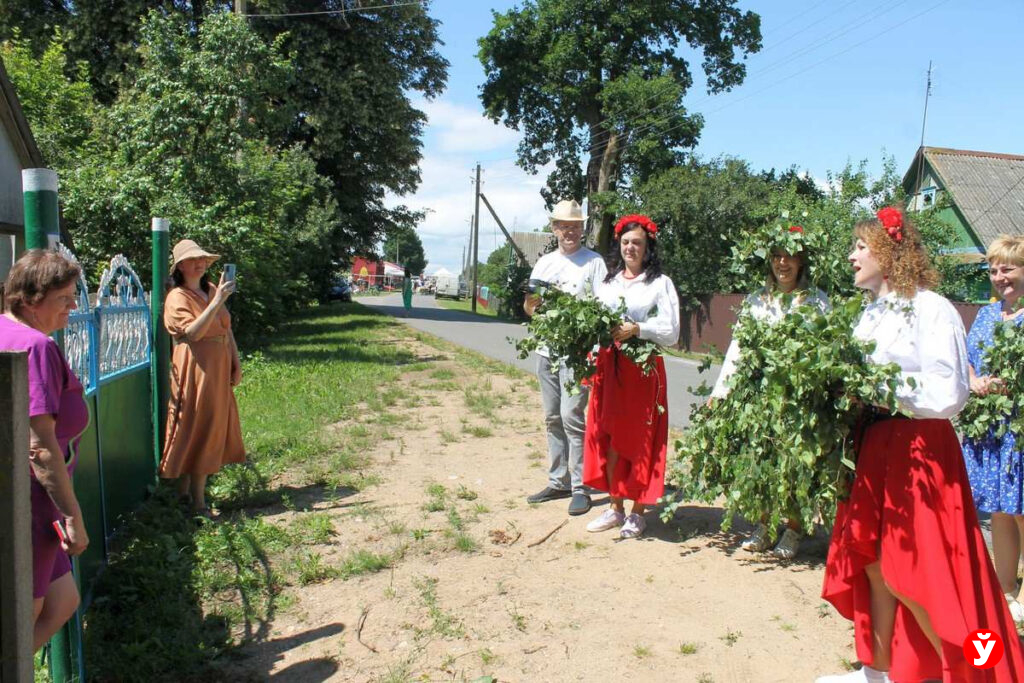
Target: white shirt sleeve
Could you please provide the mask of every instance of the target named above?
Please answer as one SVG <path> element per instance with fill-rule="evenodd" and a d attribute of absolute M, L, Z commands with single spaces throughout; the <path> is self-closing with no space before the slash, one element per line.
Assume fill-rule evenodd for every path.
<path fill-rule="evenodd" d="M 592 260 L 588 266 L 588 270 L 586 278 L 590 286 L 589 290 L 592 296 L 596 296 L 597 289 L 606 277 L 607 271 L 605 263 L 603 259 L 599 257 Z"/>
<path fill-rule="evenodd" d="M 896 393 L 899 406 L 914 417 L 945 419 L 953 418 L 964 406 L 969 396 L 968 367 L 964 327 L 958 313 L 946 300 L 930 301 L 919 309 L 919 318 L 915 331 L 920 370 L 901 372 L 902 382 Z M 911 387 L 907 379 L 913 379 L 915 386 Z"/>
<path fill-rule="evenodd" d="M 669 277 L 662 275 L 658 284 L 660 288 L 655 301 L 657 308 L 656 314 L 644 321 L 638 322 L 639 330 L 639 338 L 652 341 L 662 346 L 673 346 L 678 342 L 680 331 L 680 307 L 676 288 Z"/>
<path fill-rule="evenodd" d="M 710 397 L 718 399 L 724 398 L 729 394 L 728 382 L 736 370 L 736 363 L 740 354 L 740 346 L 737 340 L 733 337 L 727 350 L 718 376 Z"/>

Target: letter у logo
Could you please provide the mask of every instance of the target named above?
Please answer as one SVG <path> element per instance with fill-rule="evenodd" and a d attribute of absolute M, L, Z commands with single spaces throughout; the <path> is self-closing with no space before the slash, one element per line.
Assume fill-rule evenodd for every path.
<path fill-rule="evenodd" d="M 1004 645 L 999 635 L 992 631 L 982 630 L 977 630 L 969 633 L 963 644 L 963 651 L 966 659 L 975 669 L 988 669 L 993 667 L 1002 659 L 1004 652 Z"/>

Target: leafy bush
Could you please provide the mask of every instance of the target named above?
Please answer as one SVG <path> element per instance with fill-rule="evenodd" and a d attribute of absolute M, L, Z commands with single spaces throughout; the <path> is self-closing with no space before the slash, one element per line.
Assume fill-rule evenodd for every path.
<path fill-rule="evenodd" d="M 540 348 L 547 348 L 552 363 L 563 361 L 572 374 L 573 379 L 565 387 L 571 393 L 580 393 L 580 384 L 596 373 L 596 355 L 591 352 L 596 347 L 606 348 L 613 345 L 612 329 L 625 320 L 625 304 L 616 310 L 608 309 L 595 298 L 580 298 L 553 288 L 544 288 L 541 293 L 541 303 L 528 325 L 529 336 L 515 343 L 520 358 L 527 358 L 529 353 Z M 655 359 L 660 352 L 659 347 L 653 342 L 634 337 L 619 345 L 621 351 L 648 373 L 653 369 Z"/>
<path fill-rule="evenodd" d="M 853 329 L 862 307 L 860 298 L 851 298 L 825 313 L 810 305 L 794 306 L 788 316 L 774 323 L 749 316 L 735 330 L 742 350 L 728 397 L 697 408 L 685 436 L 676 442 L 676 452 L 666 478 L 688 498 L 711 503 L 725 495 L 724 529 L 729 527 L 734 513 L 756 521 L 766 514 L 770 528 L 775 528 L 783 517 L 799 520 L 809 529 L 818 517 L 830 521 L 856 464 L 848 439 L 865 405 L 883 405 L 894 411 L 898 367 L 871 365 L 866 359 L 874 345 L 854 339 Z M 670 520 L 679 504 L 673 501 L 664 510 L 663 517 Z"/>
<path fill-rule="evenodd" d="M 1024 373 L 1019 372 L 1024 360 L 1024 335 L 1016 322 L 1006 321 L 995 324 L 992 344 L 986 348 L 983 357 L 983 365 L 988 375 L 999 378 L 1006 392 L 992 393 L 982 396 L 972 393 L 966 405 L 958 416 L 958 425 L 966 437 L 973 439 L 982 439 L 992 436 L 998 438 L 1003 436 L 1008 430 L 1015 434 L 1024 434 Z"/>

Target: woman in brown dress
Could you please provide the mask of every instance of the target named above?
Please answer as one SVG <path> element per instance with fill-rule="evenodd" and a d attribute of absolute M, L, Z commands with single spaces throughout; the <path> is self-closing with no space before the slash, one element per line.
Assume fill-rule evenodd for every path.
<path fill-rule="evenodd" d="M 236 402 L 232 388 L 241 381 L 241 368 L 236 344 L 231 329 L 231 317 L 224 305 L 235 289 L 235 282 L 222 279 L 216 288 L 210 284 L 206 270 L 220 256 L 203 251 L 193 240 L 182 240 L 174 246 L 171 275 L 175 285 L 167 295 L 164 308 L 164 324 L 174 343 L 171 365 L 170 394 L 165 443 L 159 473 L 162 478 L 178 478 L 178 493 L 185 501 L 190 498 L 193 511 L 205 517 L 212 516 L 205 500 L 205 486 L 208 476 L 217 472 L 224 464 L 244 462 L 245 454 Z"/>

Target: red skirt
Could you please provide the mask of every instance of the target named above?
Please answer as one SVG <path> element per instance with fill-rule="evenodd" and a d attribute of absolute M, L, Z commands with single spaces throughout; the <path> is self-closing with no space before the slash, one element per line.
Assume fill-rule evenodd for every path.
<path fill-rule="evenodd" d="M 644 376 L 642 369 L 615 348 L 602 348 L 598 355 L 596 372 L 590 382 L 590 394 L 584 444 L 583 482 L 587 486 L 610 493 L 613 497 L 629 499 L 644 504 L 655 504 L 663 493 L 668 433 L 667 386 L 664 362 L 660 356 L 656 358 L 654 371 Z M 612 476 L 610 488 L 607 473 L 607 456 L 610 448 L 619 454 Z"/>
<path fill-rule="evenodd" d="M 907 608 L 898 604 L 892 646 L 890 677 L 899 683 L 939 679 L 946 682 L 983 681 L 1024 682 L 1024 654 L 981 533 L 959 443 L 948 419 L 887 419 L 869 426 L 864 432 L 850 498 L 839 506 L 829 549 L 822 597 L 854 624 L 857 655 L 867 666 L 873 663 L 869 582 L 863 568 L 879 559 L 883 579 L 895 591 L 923 606 L 941 643 L 941 660 Z M 979 671 L 964 657 L 963 644 L 968 634 L 977 629 L 993 630 L 1002 638 L 1006 654 L 994 668 Z"/>

